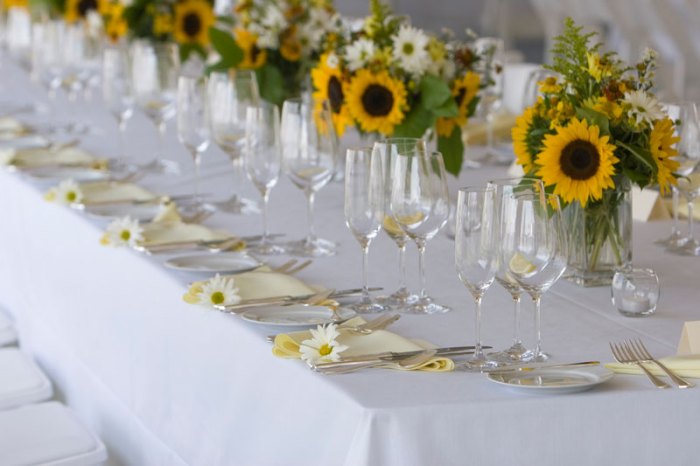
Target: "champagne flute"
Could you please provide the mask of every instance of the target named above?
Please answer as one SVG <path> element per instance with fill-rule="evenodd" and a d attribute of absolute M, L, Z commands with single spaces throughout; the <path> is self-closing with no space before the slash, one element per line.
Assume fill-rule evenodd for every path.
<path fill-rule="evenodd" d="M 693 102 L 686 102 L 681 109 L 681 126 L 678 161 L 680 165 L 675 172 L 682 177 L 678 179 L 677 189 L 687 198 L 688 214 L 688 236 L 681 239 L 675 244 L 669 244 L 668 248 L 685 254 L 699 255 L 700 245 L 694 236 L 694 218 L 693 211 L 695 200 L 697 196 L 697 167 L 700 162 L 700 117 L 697 104 Z"/>
<path fill-rule="evenodd" d="M 494 280 L 498 263 L 497 244 L 497 210 L 495 206 L 495 191 L 494 187 L 480 188 L 467 187 L 459 190 L 458 195 L 456 219 L 457 223 L 455 234 L 455 263 L 458 276 L 462 282 L 467 287 L 475 302 L 475 327 L 476 339 L 474 355 L 464 366 L 468 371 L 481 371 L 499 366 L 499 362 L 487 358 L 482 349 L 481 334 L 481 305 L 483 296 Z"/>
<path fill-rule="evenodd" d="M 360 149 L 348 149 L 346 159 L 344 212 L 346 224 L 361 246 L 363 253 L 363 289 L 361 301 L 349 307 L 359 313 L 370 313 L 386 310 L 385 306 L 373 301 L 369 295 L 368 284 L 368 267 L 369 245 L 376 236 L 381 228 L 384 214 L 384 179 L 382 170 L 381 155 L 369 147 Z"/>
<path fill-rule="evenodd" d="M 566 269 L 567 259 L 567 240 L 562 220 L 562 215 L 558 197 L 550 194 L 515 193 L 503 201 L 500 230 L 501 261 L 507 269 L 508 276 L 530 295 L 535 305 L 536 349 L 525 354 L 522 360 L 539 362 L 548 360 L 549 356 L 541 351 L 541 298 L 562 275 Z"/>
<path fill-rule="evenodd" d="M 281 157 L 279 112 L 277 106 L 266 102 L 260 102 L 247 108 L 246 121 L 246 131 L 244 156 L 247 175 L 261 194 L 263 203 L 262 213 L 263 221 L 263 232 L 262 239 L 259 244 L 250 249 L 254 252 L 265 255 L 274 255 L 286 252 L 283 248 L 271 242 L 268 235 L 268 207 L 270 191 L 278 182 L 281 168 Z"/>
<path fill-rule="evenodd" d="M 288 244 L 289 252 L 296 255 L 307 256 L 330 256 L 336 253 L 336 243 L 317 237 L 314 226 L 314 202 L 316 193 L 331 180 L 336 170 L 337 158 L 337 140 L 331 118 L 330 108 L 328 102 L 323 102 L 315 110 L 314 103 L 307 99 L 294 98 L 285 100 L 282 112 L 281 132 L 283 160 L 286 172 L 293 184 L 303 191 L 306 197 L 309 229 L 307 237 L 303 240 Z"/>
<path fill-rule="evenodd" d="M 447 222 L 450 206 L 445 169 L 442 154 L 435 152 L 428 154 L 413 152 L 408 154 L 397 154 L 391 162 L 392 174 L 392 183 L 390 207 L 392 216 L 401 229 L 416 243 L 419 253 L 419 268 L 421 288 L 418 300 L 409 306 L 408 312 L 424 314 L 429 314 L 449 311 L 448 307 L 438 304 L 427 294 L 425 272 L 425 251 L 427 242 L 433 238 Z"/>
<path fill-rule="evenodd" d="M 406 270 L 406 247 L 410 239 L 393 218 L 391 212 L 391 179 L 392 171 L 391 162 L 400 154 L 406 155 L 416 152 L 425 153 L 427 149 L 423 139 L 415 138 L 389 138 L 375 143 L 375 150 L 379 150 L 382 157 L 382 162 L 385 175 L 385 209 L 383 225 L 383 230 L 394 242 L 397 246 L 399 251 L 399 289 L 387 297 L 380 298 L 380 300 L 392 308 L 400 311 L 408 308 L 409 304 L 414 303 L 419 297 L 409 292 L 407 285 Z"/>
<path fill-rule="evenodd" d="M 207 107 L 206 87 L 203 78 L 183 75 L 178 78 L 177 101 L 177 127 L 178 139 L 190 153 L 193 159 L 195 168 L 195 180 L 194 202 L 197 207 L 201 206 L 199 183 L 201 155 L 208 147 L 210 143 L 210 137 Z"/>
<path fill-rule="evenodd" d="M 129 79 L 128 60 L 125 51 L 120 47 L 108 47 L 103 51 L 102 70 L 102 94 L 103 100 L 108 110 L 117 121 L 119 134 L 119 157 L 122 165 L 126 164 L 126 132 L 128 120 L 133 116 L 134 106 L 134 100 Z"/>
<path fill-rule="evenodd" d="M 489 354 L 490 358 L 504 362 L 521 361 L 527 351 L 520 338 L 520 307 L 522 290 L 519 284 L 512 278 L 508 272 L 507 264 L 499 261 L 495 279 L 511 296 L 514 304 L 514 333 L 512 346 L 502 352 Z M 523 194 L 542 195 L 545 191 L 543 182 L 536 178 L 518 178 L 496 179 L 488 182 L 487 186 L 494 190 L 496 220 L 499 224 L 505 220 L 502 218 L 504 202 L 515 194 Z"/>
<path fill-rule="evenodd" d="M 167 122 L 175 116 L 176 110 L 176 102 L 177 78 L 179 71 L 179 60 L 177 45 L 168 43 L 157 43 L 153 44 L 143 40 L 138 40 L 133 43 L 131 51 L 131 71 L 130 76 L 136 104 L 155 125 L 158 133 L 158 146 L 154 161 L 142 168 L 152 173 L 177 173 L 179 169 L 176 162 L 163 159 Z"/>
<path fill-rule="evenodd" d="M 484 57 L 479 64 L 483 82 L 489 85 L 481 91 L 481 107 L 486 120 L 487 128 L 487 144 L 485 158 L 499 160 L 501 156 L 496 151 L 494 147 L 494 123 L 496 112 L 500 107 L 502 102 L 504 82 L 503 81 L 504 40 L 496 38 L 484 37 L 478 39 L 475 43 L 475 49 L 477 54 Z"/>
<path fill-rule="evenodd" d="M 220 210 L 231 213 L 242 214 L 259 213 L 257 203 L 240 195 L 240 189 L 244 181 L 243 172 L 243 159 L 242 155 L 245 143 L 246 110 L 248 106 L 257 103 L 260 99 L 256 80 L 254 72 L 250 70 L 236 70 L 231 72 L 214 72 L 209 75 L 208 86 L 208 94 L 210 114 L 211 132 L 214 140 L 217 145 L 231 160 L 233 168 L 233 194 L 229 199 L 214 203 Z"/>

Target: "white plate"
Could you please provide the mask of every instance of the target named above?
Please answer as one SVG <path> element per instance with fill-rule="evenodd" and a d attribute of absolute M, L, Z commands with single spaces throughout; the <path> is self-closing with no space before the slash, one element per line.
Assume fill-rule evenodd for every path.
<path fill-rule="evenodd" d="M 559 393 L 572 393 L 588 390 L 609 380 L 615 374 L 603 367 L 592 367 L 588 368 L 568 369 L 542 369 L 529 372 L 495 373 L 488 374 L 488 379 L 494 382 L 514 389 L 527 392 L 548 394 Z"/>
<path fill-rule="evenodd" d="M 279 306 L 259 307 L 251 308 L 239 314 L 244 320 L 254 323 L 271 326 L 288 327 L 310 327 L 318 325 L 322 325 L 334 322 L 332 310 L 324 306 L 313 306 L 292 305 L 288 306 Z M 342 307 L 337 310 L 337 313 L 343 321 L 347 320 L 356 315 L 355 311 Z"/>
<path fill-rule="evenodd" d="M 192 272 L 223 273 L 240 273 L 256 269 L 262 265 L 259 261 L 243 253 L 231 252 L 224 252 L 226 253 L 210 254 L 212 253 L 181 256 L 172 258 L 165 262 L 166 266 L 173 269 Z"/>
<path fill-rule="evenodd" d="M 94 205 L 86 204 L 84 208 L 84 212 L 95 217 L 110 218 L 120 218 L 128 216 L 141 222 L 150 222 L 160 212 L 160 204 L 156 202 L 152 202 L 136 204 L 121 203 Z"/>

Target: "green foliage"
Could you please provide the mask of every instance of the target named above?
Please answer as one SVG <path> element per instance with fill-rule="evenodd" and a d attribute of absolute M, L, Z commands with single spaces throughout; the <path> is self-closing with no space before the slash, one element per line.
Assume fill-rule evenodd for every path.
<path fill-rule="evenodd" d="M 600 134 L 605 135 L 609 135 L 610 133 L 609 120 L 607 116 L 601 113 L 589 108 L 583 107 L 577 107 L 576 110 L 576 116 L 580 119 L 585 119 L 590 125 L 594 125 L 600 127 Z"/>
<path fill-rule="evenodd" d="M 421 97 L 420 102 L 424 107 L 436 116 L 445 117 L 456 117 L 458 114 L 458 108 L 448 85 L 444 80 L 432 75 L 425 75 L 421 81 L 420 86 Z"/>
<path fill-rule="evenodd" d="M 287 92 L 285 90 L 284 79 L 278 68 L 268 63 L 266 64 L 256 71 L 257 80 L 261 97 L 267 101 L 275 104 L 281 106 L 287 96 Z"/>
<path fill-rule="evenodd" d="M 462 132 L 460 128 L 456 126 L 449 137 L 438 136 L 438 149 L 443 155 L 446 170 L 454 176 L 458 176 L 463 162 L 464 148 L 462 137 Z"/>
<path fill-rule="evenodd" d="M 587 67 L 588 60 L 587 55 L 590 52 L 595 52 L 600 48 L 601 44 L 596 44 L 589 47 L 589 40 L 597 35 L 594 32 L 582 34 L 583 27 L 575 25 L 573 19 L 569 17 L 565 21 L 564 31 L 562 35 L 555 37 L 555 44 L 551 51 L 553 55 L 553 64 L 545 67 L 562 75 L 565 81 L 572 82 L 578 81 L 581 76 L 581 69 Z"/>
<path fill-rule="evenodd" d="M 123 16 L 127 23 L 131 36 L 137 38 L 153 38 L 153 16 L 150 11 L 153 5 L 150 0 L 135 0 L 132 4 L 124 9 Z"/>
<path fill-rule="evenodd" d="M 405 117 L 401 124 L 395 127 L 393 135 L 395 137 L 410 137 L 421 138 L 429 128 L 434 126 L 436 119 L 434 114 L 422 104 L 422 100 L 415 104 Z"/>
<path fill-rule="evenodd" d="M 209 36 L 213 47 L 220 57 L 220 60 L 216 63 L 207 67 L 207 73 L 214 71 L 224 71 L 235 67 L 244 59 L 244 53 L 231 34 L 216 28 L 212 27 L 209 30 Z"/>

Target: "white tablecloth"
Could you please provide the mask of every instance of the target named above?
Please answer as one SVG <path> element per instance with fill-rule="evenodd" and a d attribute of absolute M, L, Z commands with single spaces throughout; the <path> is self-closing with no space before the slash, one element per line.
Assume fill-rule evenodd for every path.
<path fill-rule="evenodd" d="M 527 396 L 492 384 L 482 375 L 459 372 L 435 374 L 372 370 L 344 376 L 324 376 L 311 372 L 300 362 L 273 358 L 266 330 L 228 315 L 185 304 L 181 299 L 188 282 L 202 277 L 168 270 L 161 265 L 166 256 L 146 257 L 130 250 L 105 248 L 98 243 L 105 224 L 42 200 L 43 186 L 1 171 L 0 300 L 17 318 L 22 346 L 33 354 L 51 377 L 61 395 L 106 442 L 114 464 L 153 465 L 439 465 L 580 464 L 691 465 L 700 462 L 697 421 L 700 410 L 700 389 L 657 391 L 641 376 L 620 376 L 590 392 L 567 396 Z M 582 289 L 562 281 L 543 300 L 543 347 L 561 361 L 610 360 L 608 341 L 640 336 L 658 356 L 674 354 L 683 321 L 699 319 L 699 259 L 669 255 L 652 242 L 667 233 L 668 223 L 634 224 L 634 255 L 637 266 L 653 266 L 660 276 L 662 293 L 657 315 L 644 319 L 624 318 L 611 307 L 608 288 Z M 473 303 L 453 270 L 453 242 L 441 235 L 428 245 L 429 292 L 439 301 L 453 307 L 452 313 L 430 316 L 405 316 L 392 328 L 399 333 L 445 346 L 473 343 Z M 332 183 L 317 196 L 318 233 L 341 242 L 338 256 L 318 259 L 298 275 L 309 282 L 342 289 L 360 285 L 360 248 L 344 225 L 342 184 Z M 305 234 L 305 197 L 284 179 L 271 195 L 271 229 L 293 239 Z M 508 295 L 495 285 L 484 299 L 484 341 L 501 349 L 509 344 L 512 331 L 512 306 Z M 103 156 L 116 154 L 115 124 L 97 102 L 70 107 L 60 99 L 58 114 L 80 112 L 102 133 L 85 138 L 83 145 Z M 396 287 L 396 248 L 382 235 L 371 245 L 370 284 L 390 290 Z M 0 100 L 25 101 L 42 99 L 43 93 L 13 64 L 3 63 Z M 222 153 L 213 147 L 205 154 L 204 191 L 226 197 L 232 177 Z M 139 114 L 129 124 L 129 153 L 145 162 L 155 146 L 155 129 Z M 259 233 L 260 217 L 217 214 L 206 223 L 242 234 Z M 192 175 L 143 179 L 144 186 L 166 193 L 188 192 Z M 454 185 L 481 184 L 503 170 L 466 171 Z M 169 128 L 168 153 L 190 172 L 190 161 Z M 524 331 L 531 343 L 531 304 L 524 304 Z M 410 250 L 410 272 L 415 270 L 415 249 Z M 254 198 L 251 185 L 244 188 Z"/>

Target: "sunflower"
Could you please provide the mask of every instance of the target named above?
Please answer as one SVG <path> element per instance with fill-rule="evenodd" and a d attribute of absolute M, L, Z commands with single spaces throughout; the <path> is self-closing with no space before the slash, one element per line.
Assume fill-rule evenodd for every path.
<path fill-rule="evenodd" d="M 296 62 L 301 58 L 302 52 L 302 47 L 296 32 L 296 26 L 292 26 L 285 31 L 281 36 L 280 53 L 285 60 L 292 62 Z"/>
<path fill-rule="evenodd" d="M 208 45 L 209 41 L 208 31 L 215 21 L 212 5 L 206 0 L 185 0 L 175 4 L 174 11 L 174 37 L 175 41 L 181 44 L 197 44 L 203 46 Z"/>
<path fill-rule="evenodd" d="M 516 157 L 516 162 L 523 167 L 524 173 L 529 173 L 534 167 L 533 155 L 528 148 L 528 136 L 532 130 L 532 126 L 536 110 L 534 107 L 528 107 L 521 116 L 516 119 L 516 124 L 512 130 L 512 134 L 513 146 Z"/>
<path fill-rule="evenodd" d="M 120 39 L 126 35 L 128 28 L 127 22 L 120 16 L 112 16 L 108 21 L 105 26 L 105 30 L 106 34 L 112 43 L 116 43 Z"/>
<path fill-rule="evenodd" d="M 547 94 L 553 94 L 557 93 L 561 91 L 561 87 L 559 85 L 555 76 L 549 76 L 543 80 L 538 82 L 539 88 L 542 93 Z"/>
<path fill-rule="evenodd" d="M 311 76 L 314 89 L 316 89 L 313 96 L 316 103 L 316 112 L 319 112 L 323 101 L 328 101 L 330 105 L 332 121 L 338 136 L 342 136 L 346 127 L 352 123 L 347 103 L 345 97 L 344 81 L 340 69 L 336 66 L 331 66 L 329 63 L 330 54 L 324 54 L 319 61 L 319 65 L 311 71 Z"/>
<path fill-rule="evenodd" d="M 153 20 L 153 33 L 156 37 L 160 37 L 168 35 L 173 32 L 173 18 L 171 14 L 167 12 L 163 11 L 159 11 L 155 13 Z"/>
<path fill-rule="evenodd" d="M 650 148 L 652 156 L 657 166 L 657 179 L 662 196 L 668 191 L 669 185 L 676 185 L 676 179 L 673 175 L 680 165 L 678 161 L 671 159 L 678 155 L 678 151 L 673 145 L 680 141 L 680 137 L 674 135 L 674 128 L 672 120 L 668 118 L 656 121 L 651 132 L 649 140 Z"/>
<path fill-rule="evenodd" d="M 244 57 L 239 66 L 244 69 L 257 69 L 264 65 L 267 59 L 267 52 L 264 50 L 259 48 L 257 44 L 257 35 L 243 28 L 237 28 L 234 32 L 235 37 L 238 44 L 244 52 Z"/>
<path fill-rule="evenodd" d="M 67 23 L 71 23 L 85 19 L 90 11 L 102 11 L 101 3 L 100 0 L 66 0 L 65 6 L 64 19 Z"/>
<path fill-rule="evenodd" d="M 29 1 L 27 0 L 3 0 L 2 3 L 1 3 L 5 10 L 9 10 L 11 8 L 22 8 L 26 9 L 29 5 Z"/>
<path fill-rule="evenodd" d="M 470 71 L 463 77 L 454 81 L 452 88 L 452 93 L 458 108 L 458 117 L 446 118 L 442 117 L 437 119 L 436 128 L 438 135 L 446 137 L 450 136 L 456 126 L 460 127 L 464 126 L 467 122 L 470 104 L 478 92 L 480 81 L 480 75 Z"/>
<path fill-rule="evenodd" d="M 537 162 L 540 167 L 537 173 L 541 178 L 546 186 L 555 185 L 554 192 L 567 203 L 577 200 L 584 209 L 589 200 L 597 200 L 601 198 L 605 188 L 614 188 L 614 166 L 619 160 L 614 154 L 615 146 L 608 143 L 609 136 L 600 136 L 600 128 L 595 125 L 589 125 L 586 121 L 573 118 L 567 126 L 558 127 L 556 133 L 546 135 L 544 139 L 544 147 L 537 157 Z"/>
<path fill-rule="evenodd" d="M 363 131 L 370 132 L 377 131 L 385 135 L 392 135 L 395 126 L 405 118 L 403 109 L 406 105 L 406 89 L 402 82 L 391 77 L 388 72 L 384 71 L 374 74 L 370 70 L 362 69 L 351 80 L 347 88 L 347 98 L 350 115 L 357 120 Z"/>

